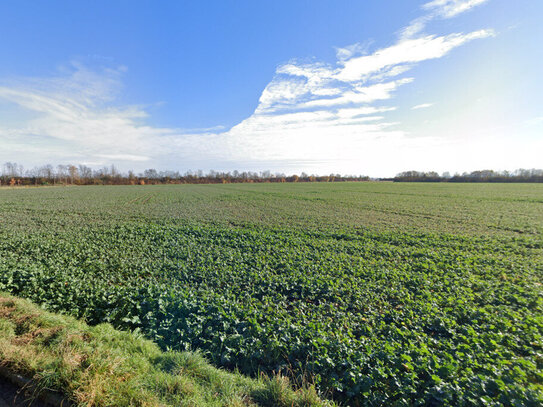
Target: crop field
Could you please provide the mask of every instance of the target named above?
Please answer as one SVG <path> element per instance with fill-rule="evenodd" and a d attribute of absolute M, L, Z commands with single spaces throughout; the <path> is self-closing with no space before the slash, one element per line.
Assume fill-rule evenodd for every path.
<path fill-rule="evenodd" d="M 70 314 L 94 324 L 106 321 L 121 329 L 138 330 L 167 350 L 198 349 L 215 365 L 253 375 L 283 371 L 298 383 L 313 382 L 325 397 L 352 406 L 411 405 L 540 406 L 543 399 L 543 184 L 306 183 L 302 184 L 255 184 L 13 188 L 0 189 L 0 289 L 31 300 L 52 311 Z"/>

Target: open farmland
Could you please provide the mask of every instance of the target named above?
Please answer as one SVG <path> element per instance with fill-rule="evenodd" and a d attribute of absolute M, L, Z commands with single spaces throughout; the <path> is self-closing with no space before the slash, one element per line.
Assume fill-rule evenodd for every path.
<path fill-rule="evenodd" d="M 42 304 L 47 309 L 80 317 L 92 324 L 106 321 L 121 329 L 138 329 L 165 349 L 200 349 L 214 364 L 246 373 L 285 371 L 299 380 L 313 381 L 326 396 L 350 405 L 540 405 L 543 401 L 543 184 L 468 184 L 309 183 L 305 184 L 248 184 L 161 186 L 26 188 L 0 189 L 0 289 Z"/>

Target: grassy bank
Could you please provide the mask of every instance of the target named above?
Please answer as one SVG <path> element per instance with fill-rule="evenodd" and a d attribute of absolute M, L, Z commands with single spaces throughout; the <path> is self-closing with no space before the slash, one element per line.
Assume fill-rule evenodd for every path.
<path fill-rule="evenodd" d="M 293 391 L 288 381 L 282 377 L 250 379 L 236 373 L 229 373 L 211 366 L 199 354 L 188 352 L 163 352 L 153 343 L 136 334 L 117 331 L 107 324 L 91 327 L 73 318 L 49 313 L 26 300 L 0 293 L 0 358 L 2 365 L 10 370 L 32 378 L 38 389 L 58 390 L 76 405 L 87 406 L 300 406 L 319 406 L 324 405 L 312 389 Z"/>

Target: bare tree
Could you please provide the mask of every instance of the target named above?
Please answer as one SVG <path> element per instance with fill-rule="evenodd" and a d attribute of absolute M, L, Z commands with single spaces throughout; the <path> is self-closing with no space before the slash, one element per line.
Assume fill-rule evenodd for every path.
<path fill-rule="evenodd" d="M 69 165 L 68 167 L 68 171 L 70 178 L 70 183 L 73 184 L 75 179 L 77 182 L 79 179 L 79 174 L 78 169 L 77 167 L 73 165 Z"/>
<path fill-rule="evenodd" d="M 10 178 L 23 176 L 23 166 L 18 164 L 14 162 L 6 162 L 3 167 L 3 175 L 6 177 L 10 177 Z"/>
<path fill-rule="evenodd" d="M 58 166 L 57 164 L 57 177 L 61 183 L 63 183 L 61 182 L 67 183 L 68 173 L 68 166 L 59 164 Z"/>
<path fill-rule="evenodd" d="M 79 165 L 78 168 L 79 177 L 85 182 L 88 182 L 92 177 L 92 169 L 89 167 L 85 165 Z"/>

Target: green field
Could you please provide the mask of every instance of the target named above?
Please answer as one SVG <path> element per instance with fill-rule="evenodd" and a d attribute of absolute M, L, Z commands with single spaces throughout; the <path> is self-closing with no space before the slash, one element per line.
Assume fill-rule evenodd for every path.
<path fill-rule="evenodd" d="M 543 395 L 543 184 L 308 183 L 304 184 L 247 184 L 159 186 L 0 188 L 0 289 L 29 299 L 51 310 L 81 317 L 92 324 L 108 322 L 121 329 L 138 330 L 167 350 L 199 349 L 213 364 L 252 375 L 283 371 L 299 383 L 313 381 L 325 396 L 348 405 L 542 405 Z"/>

